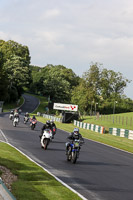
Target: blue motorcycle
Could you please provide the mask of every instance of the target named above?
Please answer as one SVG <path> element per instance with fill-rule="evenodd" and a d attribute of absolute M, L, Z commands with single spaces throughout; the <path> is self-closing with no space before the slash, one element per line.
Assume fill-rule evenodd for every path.
<path fill-rule="evenodd" d="M 75 139 L 75 140 L 70 143 L 68 148 L 67 155 L 67 161 L 71 161 L 74 165 L 76 163 L 78 156 L 79 158 L 79 153 L 81 144 L 80 140 Z"/>

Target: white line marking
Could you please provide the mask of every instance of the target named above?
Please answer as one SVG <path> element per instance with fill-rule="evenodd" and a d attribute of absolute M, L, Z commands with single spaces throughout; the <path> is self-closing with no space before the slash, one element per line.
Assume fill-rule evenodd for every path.
<path fill-rule="evenodd" d="M 8 142 L 8 140 L 2 130 L 0 128 L 0 131 L 6 142 L 7 144 Z"/>

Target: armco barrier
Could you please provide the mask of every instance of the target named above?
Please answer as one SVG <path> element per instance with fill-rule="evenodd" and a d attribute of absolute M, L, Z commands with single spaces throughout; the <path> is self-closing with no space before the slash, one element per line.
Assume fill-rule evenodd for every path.
<path fill-rule="evenodd" d="M 41 115 L 45 118 L 51 119 L 51 120 L 59 122 L 62 122 L 61 118 L 59 118 L 49 115 L 45 114 Z"/>
<path fill-rule="evenodd" d="M 74 125 L 79 127 L 85 129 L 93 131 L 98 132 L 102 134 L 105 133 L 105 128 L 102 126 L 92 124 L 86 123 L 81 122 L 74 120 Z"/>
<path fill-rule="evenodd" d="M 123 137 L 133 140 L 133 130 L 122 129 L 118 128 L 109 128 L 109 134 L 111 134 L 117 136 Z"/>

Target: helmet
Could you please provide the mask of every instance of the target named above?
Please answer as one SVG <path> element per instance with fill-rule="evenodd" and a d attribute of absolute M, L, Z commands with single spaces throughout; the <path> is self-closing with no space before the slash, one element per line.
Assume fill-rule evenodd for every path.
<path fill-rule="evenodd" d="M 32 118 L 32 119 L 36 119 L 34 115 Z"/>
<path fill-rule="evenodd" d="M 26 112 L 26 116 L 27 115 L 30 113 Z"/>
<path fill-rule="evenodd" d="M 50 124 L 50 120 L 46 121 L 46 124 L 49 125 Z"/>
<path fill-rule="evenodd" d="M 74 128 L 74 132 L 73 130 L 74 134 L 75 135 L 79 135 L 79 129 L 78 128 Z"/>
<path fill-rule="evenodd" d="M 54 121 L 52 120 L 50 120 L 50 123 L 54 123 Z"/>

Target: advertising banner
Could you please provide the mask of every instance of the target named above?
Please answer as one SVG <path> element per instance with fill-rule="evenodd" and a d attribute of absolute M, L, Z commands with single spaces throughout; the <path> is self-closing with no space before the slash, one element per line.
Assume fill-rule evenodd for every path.
<path fill-rule="evenodd" d="M 67 104 L 55 103 L 54 104 L 53 109 L 60 110 L 74 111 L 78 111 L 78 105 Z"/>

